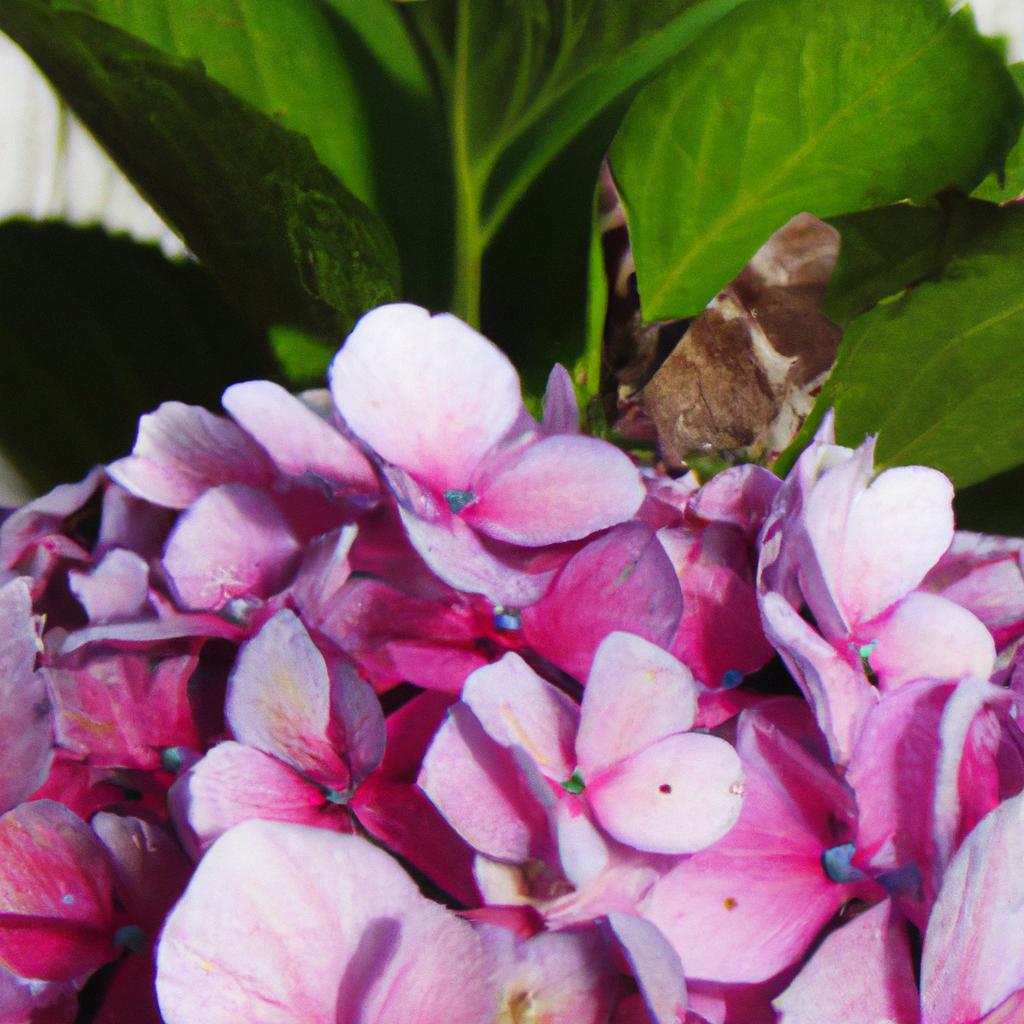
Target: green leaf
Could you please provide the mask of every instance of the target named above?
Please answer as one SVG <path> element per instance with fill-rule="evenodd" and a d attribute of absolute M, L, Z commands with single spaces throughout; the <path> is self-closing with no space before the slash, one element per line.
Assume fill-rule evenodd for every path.
<path fill-rule="evenodd" d="M 1024 463 L 1024 376 L 1020 371 L 1021 338 L 1024 334 L 1024 208 L 972 201 L 960 215 L 947 242 L 947 255 L 938 279 L 925 280 L 854 320 L 846 332 L 835 367 L 799 437 L 778 462 L 777 470 L 786 470 L 809 439 L 827 408 L 834 407 L 839 443 L 858 445 L 866 434 L 878 434 L 876 465 L 926 464 L 946 472 L 961 488 Z"/>
<path fill-rule="evenodd" d="M 880 301 L 938 269 L 942 259 L 942 244 L 948 225 L 948 209 L 936 201 L 922 206 L 901 204 L 862 211 L 830 219 L 830 223 L 841 233 L 840 252 L 823 305 L 823 310 L 836 324 L 845 325 Z"/>
<path fill-rule="evenodd" d="M 13 221 L 0 226 L 0 407 L 0 447 L 39 491 L 84 474 L 92 465 L 118 456 L 131 448 L 139 415 L 170 399 L 217 407 L 224 387 L 239 380 L 269 376 L 274 371 L 263 337 L 246 326 L 230 311 L 206 271 L 188 261 L 170 262 L 156 248 L 109 236 L 100 230 Z"/>
<path fill-rule="evenodd" d="M 448 99 L 449 134 L 456 189 L 455 310 L 473 322 L 477 322 L 481 255 L 539 175 L 585 127 L 699 35 L 710 24 L 745 0 L 618 0 L 613 4 L 600 0 L 501 0 L 435 0 L 403 9 L 438 71 L 440 90 Z"/>
<path fill-rule="evenodd" d="M 47 0 L 6 0 L 0 8 L 0 26 L 29 53 L 104 146 L 182 237 L 254 324 L 291 323 L 313 333 L 340 340 L 362 312 L 397 295 L 397 258 L 387 229 L 318 161 L 307 139 L 276 124 L 205 75 L 200 64 L 171 57 L 85 14 L 55 11 Z"/>
<path fill-rule="evenodd" d="M 330 362 L 338 347 L 325 342 L 287 325 L 277 325 L 270 329 L 270 347 L 286 379 L 292 387 L 300 388 L 324 386 Z"/>
<path fill-rule="evenodd" d="M 799 211 L 826 217 L 908 198 L 920 200 L 949 185 L 972 189 L 988 171 L 1000 165 L 1019 132 L 1024 104 L 994 44 L 975 34 L 969 10 L 951 16 L 944 0 L 857 0 L 824 6 L 817 0 L 764 0 L 736 11 L 704 35 L 699 44 L 648 85 L 634 103 L 616 139 L 611 162 L 627 210 L 645 319 L 669 319 L 694 314 L 740 270 L 764 239 Z"/>
<path fill-rule="evenodd" d="M 438 305 L 447 299 L 449 268 L 435 258 L 439 238 L 451 230 L 450 178 L 438 108 L 425 67 L 401 15 L 389 0 L 160 0 L 56 0 L 60 7 L 89 13 L 172 56 L 200 60 L 209 76 L 283 126 L 308 136 L 320 160 L 354 194 L 382 216 L 400 244 L 408 296 Z M 409 153 L 416 153 L 416 175 L 409 175 Z"/>
<path fill-rule="evenodd" d="M 1015 199 L 1024 193 L 1024 145 L 1019 137 L 1016 143 L 1006 158 L 1006 162 L 1001 174 L 997 171 L 989 175 L 972 194 L 978 198 L 996 202 L 1001 202 Z M 1011 65 L 1009 69 L 1019 89 L 1024 93 L 1024 62 Z"/>

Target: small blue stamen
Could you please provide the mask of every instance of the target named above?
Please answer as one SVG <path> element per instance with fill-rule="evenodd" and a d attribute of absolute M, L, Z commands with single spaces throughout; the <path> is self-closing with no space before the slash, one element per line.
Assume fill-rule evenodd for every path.
<path fill-rule="evenodd" d="M 507 608 L 499 605 L 494 607 L 493 611 L 495 628 L 500 631 L 515 631 L 522 628 L 522 620 L 520 610 L 513 608 Z"/>
<path fill-rule="evenodd" d="M 457 489 L 449 489 L 444 492 L 443 496 L 450 510 L 453 514 L 457 514 L 470 504 L 476 500 L 476 496 L 472 491 Z"/>
<path fill-rule="evenodd" d="M 327 786 L 322 787 L 325 798 L 329 802 L 341 806 L 346 806 L 352 798 L 352 790 L 348 789 L 340 791 Z"/>
<path fill-rule="evenodd" d="M 74 902 L 74 895 L 70 894 L 65 894 L 62 898 L 62 903 L 65 905 L 72 905 Z"/>
<path fill-rule="evenodd" d="M 578 795 L 583 792 L 586 787 L 579 769 L 576 769 L 570 777 L 570 778 L 560 783 L 561 787 L 568 792 L 574 795 Z"/>
<path fill-rule="evenodd" d="M 168 747 L 161 751 L 160 758 L 162 768 L 166 771 L 176 773 L 180 772 L 184 766 L 185 761 L 184 752 L 181 747 Z"/>
<path fill-rule="evenodd" d="M 142 928 L 136 925 L 127 925 L 116 930 L 113 939 L 114 947 L 120 949 L 127 949 L 133 952 L 138 953 L 146 947 L 147 937 Z"/>
<path fill-rule="evenodd" d="M 859 647 L 857 652 L 862 661 L 867 661 L 878 646 L 878 640 L 872 640 L 872 641 Z"/>
<path fill-rule="evenodd" d="M 743 681 L 744 677 L 742 673 L 737 670 L 732 669 L 726 671 L 723 675 L 721 683 L 721 688 L 726 689 L 731 689 L 740 685 Z"/>
<path fill-rule="evenodd" d="M 865 877 L 864 873 L 852 865 L 851 861 L 855 851 L 854 843 L 844 843 L 828 849 L 822 854 L 821 861 L 824 870 L 829 879 L 837 883 L 852 883 Z"/>

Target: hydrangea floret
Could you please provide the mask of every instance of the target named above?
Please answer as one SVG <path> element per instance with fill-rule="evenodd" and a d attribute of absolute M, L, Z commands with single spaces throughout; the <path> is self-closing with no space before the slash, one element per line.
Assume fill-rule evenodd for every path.
<path fill-rule="evenodd" d="M 407 1024 L 412 1021 L 466 1024 L 1004 1024 L 1024 1014 L 1024 740 L 1019 722 L 1024 680 L 1024 542 L 955 530 L 950 481 L 929 467 L 875 468 L 872 438 L 855 450 L 836 445 L 830 416 L 784 481 L 757 465 L 732 466 L 703 484 L 692 473 L 676 479 L 581 431 L 571 379 L 561 367 L 552 372 L 540 422 L 525 409 L 515 368 L 495 346 L 456 318 L 400 303 L 367 313 L 331 364 L 330 389 L 293 396 L 266 380 L 235 385 L 224 395 L 225 416 L 173 402 L 142 418 L 133 452 L 0 518 L 0 1021 L 71 1024 L 83 1014 L 102 1024 Z"/>

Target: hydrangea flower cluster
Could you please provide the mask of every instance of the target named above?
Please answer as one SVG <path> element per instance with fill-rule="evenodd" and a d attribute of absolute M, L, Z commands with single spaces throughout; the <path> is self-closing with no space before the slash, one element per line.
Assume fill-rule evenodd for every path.
<path fill-rule="evenodd" d="M 493 345 L 453 317 L 395 304 L 364 316 L 331 366 L 331 391 L 294 397 L 270 382 L 239 383 L 224 394 L 225 417 L 171 402 L 142 419 L 133 453 L 6 515 L 0 526 L 0 1021 L 249 1024 L 681 1024 L 993 1024 L 1024 1020 L 1024 753 L 1019 711 L 1024 687 L 1024 541 L 955 532 L 948 479 L 923 466 L 874 471 L 872 441 L 855 450 L 836 445 L 828 419 L 785 482 L 753 464 L 730 468 L 705 484 L 659 475 L 604 441 L 582 435 L 569 374 L 553 370 L 540 423 L 523 407 L 516 370 Z"/>

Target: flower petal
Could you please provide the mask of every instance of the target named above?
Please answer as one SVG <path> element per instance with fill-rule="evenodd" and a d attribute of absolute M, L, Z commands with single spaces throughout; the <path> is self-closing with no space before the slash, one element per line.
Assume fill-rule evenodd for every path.
<path fill-rule="evenodd" d="M 485 338 L 453 316 L 446 314 L 431 317 L 426 310 L 410 304 L 391 304 L 369 311 L 357 324 L 330 368 L 331 386 L 337 408 L 353 432 L 382 457 L 438 491 L 465 487 L 478 464 L 515 422 L 521 408 L 519 377 L 506 356 Z"/>

